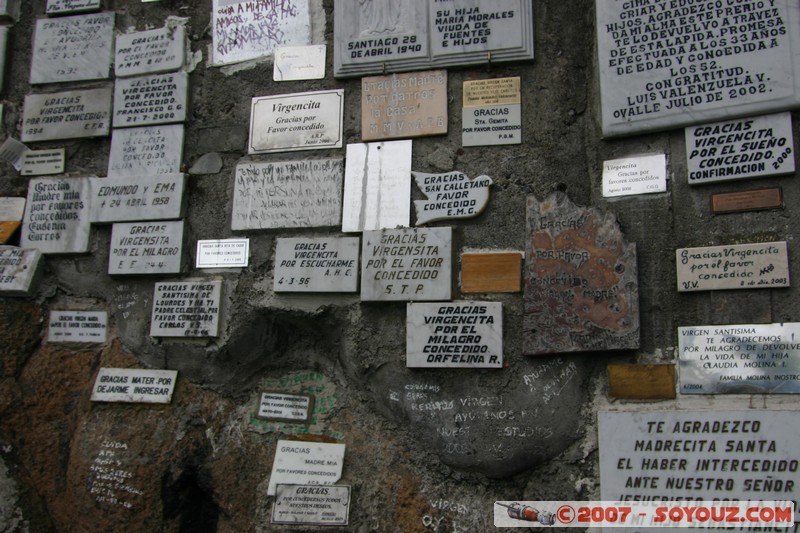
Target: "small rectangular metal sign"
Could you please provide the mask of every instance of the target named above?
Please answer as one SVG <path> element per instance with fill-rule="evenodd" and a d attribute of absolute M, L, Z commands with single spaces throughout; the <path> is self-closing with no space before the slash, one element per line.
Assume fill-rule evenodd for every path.
<path fill-rule="evenodd" d="M 298 485 L 278 484 L 276 490 L 276 498 L 272 509 L 271 524 L 291 524 L 298 525 L 302 524 L 326 526 L 339 526 L 348 525 L 348 519 L 351 487 L 342 485 L 321 486 L 317 485 Z"/>
<path fill-rule="evenodd" d="M 159 370 L 116 368 L 101 368 L 94 383 L 91 397 L 91 401 L 104 402 L 147 403 L 170 403 L 174 389 L 178 371 L 171 370 Z"/>
<path fill-rule="evenodd" d="M 711 199 L 712 213 L 717 214 L 721 214 L 772 209 L 780 209 L 783 205 L 782 190 L 779 186 L 774 188 L 756 189 L 726 193 L 722 193 L 712 194 Z"/>
<path fill-rule="evenodd" d="M 257 417 L 263 419 L 273 421 L 282 421 L 302 423 L 309 422 L 313 407 L 314 400 L 313 396 L 275 392 L 263 392 L 261 396 Z"/>
<path fill-rule="evenodd" d="M 106 311 L 52 310 L 49 315 L 48 336 L 48 342 L 81 342 L 102 343 L 106 341 L 107 322 L 108 316 Z"/>
<path fill-rule="evenodd" d="M 27 176 L 38 176 L 45 175 L 60 174 L 64 172 L 65 164 L 65 148 L 58 148 L 49 150 L 28 150 L 22 153 L 20 174 Z"/>
<path fill-rule="evenodd" d="M 206 240 L 200 240 L 197 243 L 196 256 L 196 268 L 228 268 L 247 267 L 249 263 L 249 238 L 242 239 Z"/>

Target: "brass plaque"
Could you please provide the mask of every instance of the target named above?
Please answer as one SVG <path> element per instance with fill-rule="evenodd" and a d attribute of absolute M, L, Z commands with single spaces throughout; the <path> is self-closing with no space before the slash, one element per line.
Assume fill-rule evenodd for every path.
<path fill-rule="evenodd" d="M 461 261 L 461 293 L 509 293 L 521 291 L 521 270 L 522 254 L 518 252 L 505 252 L 503 253 L 470 253 L 462 254 Z"/>
<path fill-rule="evenodd" d="M 504 78 L 485 79 L 468 81 L 463 82 L 463 107 L 517 104 L 521 104 L 520 87 L 520 77 L 508 77 Z"/>
<path fill-rule="evenodd" d="M 778 187 L 774 188 L 756 189 L 752 190 L 726 193 L 713 194 L 711 198 L 711 206 L 713 214 L 721 214 L 782 208 L 782 189 Z"/>
<path fill-rule="evenodd" d="M 609 396 L 614 398 L 635 399 L 672 399 L 676 398 L 675 385 L 675 366 L 671 364 L 608 364 Z"/>

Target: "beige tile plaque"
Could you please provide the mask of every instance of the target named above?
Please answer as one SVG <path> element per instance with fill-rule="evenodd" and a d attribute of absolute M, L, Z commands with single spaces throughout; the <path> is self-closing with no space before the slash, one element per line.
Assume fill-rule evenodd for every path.
<path fill-rule="evenodd" d="M 679 292 L 731 289 L 775 288 L 790 286 L 787 241 L 677 249 L 676 254 L 677 276 L 677 288 Z"/>
<path fill-rule="evenodd" d="M 508 77 L 506 78 L 499 78 L 465 81 L 463 84 L 463 107 L 515 104 L 521 104 L 520 89 L 520 77 Z"/>

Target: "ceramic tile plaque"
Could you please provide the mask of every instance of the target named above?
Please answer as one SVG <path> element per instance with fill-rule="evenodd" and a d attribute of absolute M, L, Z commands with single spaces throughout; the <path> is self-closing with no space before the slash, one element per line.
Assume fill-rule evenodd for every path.
<path fill-rule="evenodd" d="M 267 491 L 267 495 L 274 496 L 277 484 L 286 484 L 291 483 L 315 485 L 333 485 L 341 478 L 345 449 L 345 444 L 326 443 L 284 440 L 278 440 L 271 474 Z"/>
<path fill-rule="evenodd" d="M 263 392 L 261 395 L 257 414 L 256 416 L 261 419 L 273 421 L 283 421 L 299 423 L 305 423 L 310 421 L 314 400 L 314 396 L 274 392 Z"/>
<path fill-rule="evenodd" d="M 222 280 L 190 280 L 155 283 L 150 330 L 150 335 L 154 337 L 216 337 L 218 333 Z"/>
<path fill-rule="evenodd" d="M 462 146 L 489 146 L 498 145 L 521 144 L 521 127 L 522 121 L 520 104 L 506 104 L 494 106 L 470 107 L 462 107 Z"/>
<path fill-rule="evenodd" d="M 170 125 L 156 125 L 133 128 L 115 129 L 113 132 L 107 173 L 108 177 L 130 177 L 179 173 L 183 154 L 184 127 L 181 123 Z"/>
<path fill-rule="evenodd" d="M 339 159 L 310 160 L 279 162 L 241 162 L 236 167 L 231 229 L 236 230 L 279 228 L 336 226 L 341 222 L 343 161 Z"/>
<path fill-rule="evenodd" d="M 325 77 L 326 45 L 309 45 L 307 46 L 282 46 L 275 48 L 274 57 L 273 81 L 287 81 L 321 79 Z"/>
<path fill-rule="evenodd" d="M 795 168 L 794 142 L 792 128 L 791 112 L 689 127 L 685 131 L 689 184 L 694 185 L 722 181 L 764 177 L 772 175 L 793 173 Z"/>
<path fill-rule="evenodd" d="M 358 277 L 359 237 L 344 237 L 342 238 L 280 238 L 276 240 L 273 288 L 274 292 L 356 292 Z"/>
<path fill-rule="evenodd" d="M 362 78 L 361 99 L 361 124 L 362 140 L 367 141 L 447 134 L 447 70 L 437 70 L 414 73 L 406 73 Z"/>
<path fill-rule="evenodd" d="M 121 127 L 140 126 L 165 123 L 184 122 L 186 117 L 188 90 L 188 74 L 184 72 L 177 72 L 116 80 L 113 116 L 113 124 L 114 128 Z"/>
<path fill-rule="evenodd" d="M 503 360 L 503 351 L 502 302 L 462 302 L 443 303 L 407 303 L 406 361 L 409 368 L 502 368 Z"/>
<path fill-rule="evenodd" d="M 309 0 L 301 0 L 290 2 L 258 2 L 239 0 L 212 0 L 212 65 L 219 66 L 270 56 L 277 46 L 299 46 L 311 44 L 311 29 Z"/>
<path fill-rule="evenodd" d="M 680 371 L 680 393 L 685 394 L 775 394 L 800 393 L 800 323 L 784 323 L 780 324 L 764 324 L 682 327 L 678 328 Z"/>
<path fill-rule="evenodd" d="M 46 9 L 46 13 L 49 15 L 58 15 L 75 13 L 99 11 L 101 7 L 101 0 L 47 0 Z"/>
<path fill-rule="evenodd" d="M 117 223 L 112 226 L 111 244 L 109 258 L 109 275 L 170 274 L 181 273 L 182 261 L 184 221 L 142 223 Z"/>
<path fill-rule="evenodd" d="M 774 188 L 754 189 L 724 193 L 711 194 L 711 209 L 713 214 L 720 214 L 762 210 L 769 209 L 779 209 L 783 207 L 782 189 L 778 187 Z"/>
<path fill-rule="evenodd" d="M 46 254 L 75 253 L 88 252 L 89 246 L 90 222 L 89 218 L 90 198 L 90 186 L 89 178 L 37 178 L 29 180 L 25 217 L 23 221 L 20 246 L 24 248 L 35 248 Z"/>
<path fill-rule="evenodd" d="M 48 326 L 48 342 L 75 342 L 106 343 L 107 318 L 107 311 L 55 310 L 50 312 Z"/>
<path fill-rule="evenodd" d="M 103 79 L 109 78 L 112 60 L 114 29 L 114 12 L 101 13 L 54 18 L 37 19 L 34 35 L 31 64 L 30 83 L 35 84 Z"/>
<path fill-rule="evenodd" d="M 344 89 L 333 90 L 258 97 L 252 98 L 249 145 L 248 150 L 250 154 L 332 148 L 341 148 L 343 142 L 342 131 L 344 100 Z"/>
<path fill-rule="evenodd" d="M 92 223 L 102 223 L 177 219 L 182 217 L 183 212 L 186 178 L 184 174 L 166 174 L 134 177 L 108 178 L 91 178 L 91 214 L 90 219 Z"/>
<path fill-rule="evenodd" d="M 123 368 L 100 368 L 92 390 L 91 401 L 96 402 L 153 403 L 160 403 L 167 404 L 171 402 L 177 376 L 177 371 L 169 370 L 158 370 Z"/>
<path fill-rule="evenodd" d="M 183 67 L 186 47 L 185 27 L 181 24 L 174 24 L 161 28 L 119 35 L 116 42 L 115 55 L 115 76 L 120 77 L 175 71 Z"/>
<path fill-rule="evenodd" d="M 626 242 L 614 214 L 597 209 L 575 206 L 564 193 L 555 193 L 542 202 L 529 195 L 527 205 L 527 227 L 526 264 L 524 274 L 523 353 L 531 355 L 580 351 L 635 349 L 639 346 L 639 329 L 638 278 L 635 244 Z"/>
<path fill-rule="evenodd" d="M 356 144 L 347 144 L 342 228 L 342 232 L 356 232 L 409 225 L 410 184 L 412 140 Z"/>
<path fill-rule="evenodd" d="M 28 150 L 23 153 L 21 159 L 21 165 L 20 174 L 27 176 L 38 176 L 63 173 L 65 166 L 65 148 L 59 148 L 50 150 Z"/>
<path fill-rule="evenodd" d="M 249 263 L 249 255 L 250 239 L 243 239 L 205 240 L 197 240 L 196 259 L 195 268 L 240 268 L 247 267 Z"/>
<path fill-rule="evenodd" d="M 603 165 L 602 184 L 604 197 L 611 197 L 666 192 L 667 188 L 667 179 L 666 158 L 663 154 L 641 156 L 604 161 Z"/>
<path fill-rule="evenodd" d="M 787 241 L 778 242 L 677 249 L 676 253 L 677 275 L 677 288 L 679 292 L 732 289 L 773 288 L 790 286 Z"/>
<path fill-rule="evenodd" d="M 800 54 L 798 50 L 798 33 L 800 29 L 800 10 L 794 0 L 777 0 L 773 2 L 754 2 L 713 4 L 703 3 L 703 8 L 687 13 L 685 5 L 679 2 L 667 4 L 612 2 L 598 2 L 596 12 L 603 135 L 618 136 L 794 108 L 800 103 Z M 682 33 L 679 37 L 673 30 L 679 27 Z"/>
<path fill-rule="evenodd" d="M 452 250 L 452 227 L 437 227 L 435 228 L 391 229 L 367 231 L 363 233 L 362 248 L 361 299 L 365 301 L 422 301 L 451 300 Z"/>
<path fill-rule="evenodd" d="M 43 262 L 41 260 L 42 255 L 40 251 L 35 249 L 24 249 L 13 246 L 0 246 L 0 296 L 29 296 L 34 289 L 40 275 Z"/>
<path fill-rule="evenodd" d="M 796 410 L 786 411 L 756 409 L 736 411 L 714 409 L 705 411 L 638 411 L 600 412 L 598 416 L 601 501 L 698 500 L 712 501 L 716 499 L 747 500 L 796 500 L 800 495 L 796 469 L 800 454 L 797 444 L 797 431 L 800 415 Z"/>
<path fill-rule="evenodd" d="M 533 59 L 533 6 L 531 2 L 520 0 L 398 0 L 390 2 L 383 0 L 348 0 L 337 3 L 334 13 L 334 72 L 337 77 L 359 76 L 390 71 L 424 70 L 429 68 L 443 66 L 486 64 L 493 62 Z"/>
<path fill-rule="evenodd" d="M 351 486 L 335 485 L 328 486 L 279 484 L 276 488 L 276 498 L 272 508 L 271 523 L 276 524 L 332 526 L 346 526 L 349 522 L 349 507 L 351 499 Z"/>
<path fill-rule="evenodd" d="M 481 175 L 472 180 L 462 172 L 455 171 L 450 173 L 434 174 L 415 172 L 411 173 L 419 189 L 426 195 L 427 199 L 423 200 L 413 200 L 416 212 L 416 225 L 421 225 L 429 222 L 442 220 L 471 218 L 481 213 L 487 205 L 489 197 L 489 188 L 493 182 L 489 176 Z"/>
<path fill-rule="evenodd" d="M 108 136 L 111 126 L 111 112 L 113 91 L 110 86 L 104 88 L 68 91 L 57 93 L 25 95 L 21 141 L 26 142 L 104 136 Z"/>

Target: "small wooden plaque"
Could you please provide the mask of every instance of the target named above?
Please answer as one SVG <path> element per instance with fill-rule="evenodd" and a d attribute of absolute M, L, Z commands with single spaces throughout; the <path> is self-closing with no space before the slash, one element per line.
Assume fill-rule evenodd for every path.
<path fill-rule="evenodd" d="M 461 261 L 461 293 L 508 293 L 521 291 L 521 274 L 522 254 L 518 252 L 505 252 L 503 253 L 476 253 L 462 254 Z"/>
<path fill-rule="evenodd" d="M 609 396 L 614 398 L 633 399 L 672 399 L 676 398 L 675 383 L 675 366 L 671 364 L 613 364 L 608 366 Z"/>
<path fill-rule="evenodd" d="M 713 194 L 711 198 L 711 203 L 712 213 L 717 214 L 721 214 L 772 209 L 780 209 L 782 206 L 782 192 L 781 188 L 766 188 L 764 189 L 756 189 L 744 191 L 725 193 Z"/>
<path fill-rule="evenodd" d="M 22 222 L 18 221 L 2 221 L 0 224 L 0 244 L 5 244 L 11 237 L 20 226 Z"/>

